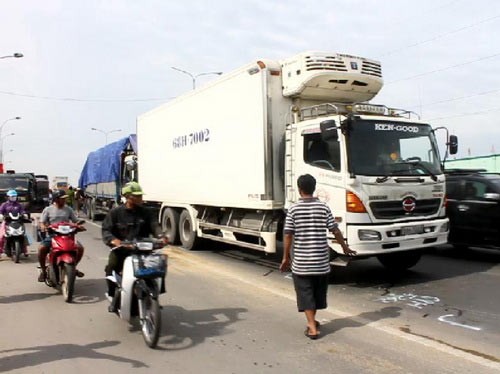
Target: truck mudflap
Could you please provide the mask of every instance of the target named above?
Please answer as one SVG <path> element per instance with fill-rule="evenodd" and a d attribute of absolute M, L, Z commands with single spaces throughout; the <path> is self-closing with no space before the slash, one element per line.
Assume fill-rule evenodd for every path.
<path fill-rule="evenodd" d="M 449 231 L 449 222 L 448 218 L 443 218 L 430 221 L 416 221 L 412 222 L 383 225 L 348 225 L 346 236 L 349 247 L 357 252 L 358 256 L 372 256 L 394 252 L 415 250 L 439 245 L 446 244 Z M 342 253 L 342 251 L 335 242 L 333 238 L 329 238 L 332 248 L 337 252 Z"/>

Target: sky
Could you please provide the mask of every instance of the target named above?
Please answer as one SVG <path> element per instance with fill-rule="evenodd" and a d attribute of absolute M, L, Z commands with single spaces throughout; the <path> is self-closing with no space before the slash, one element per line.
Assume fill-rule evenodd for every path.
<path fill-rule="evenodd" d="M 339 52 L 381 61 L 385 86 L 371 103 L 412 110 L 435 127 L 446 126 L 450 133 L 459 136 L 459 158 L 500 153 L 500 13 L 500 1 L 484 0 L 278 0 L 220 0 L 216 1 L 112 0 L 0 0 L 0 57 L 22 52 L 23 58 L 0 58 L 0 138 L 5 168 L 40 174 L 68 176 L 71 184 L 76 185 L 88 153 L 104 145 L 135 132 L 136 117 L 192 89 L 192 77 L 171 68 L 176 67 L 195 75 L 208 72 L 228 72 L 262 58 L 281 60 L 305 51 Z M 196 78 L 197 87 L 217 77 L 213 73 Z M 445 131 L 438 140 L 445 142 Z"/>

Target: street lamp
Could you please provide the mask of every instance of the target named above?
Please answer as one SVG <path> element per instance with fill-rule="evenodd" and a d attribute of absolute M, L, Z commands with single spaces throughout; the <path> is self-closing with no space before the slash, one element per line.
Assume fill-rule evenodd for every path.
<path fill-rule="evenodd" d="M 106 131 L 96 128 L 92 127 L 91 130 L 100 132 L 104 134 L 105 136 L 105 145 L 109 144 L 108 143 L 108 136 L 109 134 L 115 132 L 119 132 L 123 130 L 119 129 L 116 129 L 108 131 Z"/>
<path fill-rule="evenodd" d="M 2 163 L 3 159 L 3 143 L 2 130 L 6 123 L 12 120 L 20 120 L 21 118 L 20 116 L 16 116 L 16 117 L 11 118 L 4 121 L 0 127 L 0 163 Z M 10 135 L 14 135 L 13 133 Z"/>
<path fill-rule="evenodd" d="M 21 118 L 20 116 L 16 116 L 16 117 L 11 118 L 4 121 L 0 127 L 0 138 L 1 136 L 1 132 L 3 128 L 6 123 L 12 120 L 20 120 Z"/>
<path fill-rule="evenodd" d="M 0 138 L 0 164 L 3 164 L 3 144 L 4 140 L 6 137 L 15 135 L 15 133 L 10 133 Z"/>
<path fill-rule="evenodd" d="M 0 59 L 9 58 L 20 58 L 24 56 L 22 53 L 15 53 L 12 55 L 0 56 Z"/>
<path fill-rule="evenodd" d="M 207 75 L 220 75 L 224 73 L 222 72 L 205 72 L 194 75 L 193 74 L 189 72 L 175 67 L 170 67 L 175 70 L 183 73 L 189 75 L 192 79 L 193 89 L 197 88 L 196 87 L 196 78 L 200 76 Z"/>

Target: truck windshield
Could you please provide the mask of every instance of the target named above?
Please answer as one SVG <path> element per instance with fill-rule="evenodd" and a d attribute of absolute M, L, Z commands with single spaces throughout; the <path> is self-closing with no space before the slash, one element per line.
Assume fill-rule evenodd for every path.
<path fill-rule="evenodd" d="M 350 171 L 356 175 L 378 176 L 415 175 L 434 175 L 442 173 L 438 150 L 433 132 L 430 126 L 425 124 L 405 123 L 390 121 L 355 120 L 349 130 L 348 145 L 348 152 L 350 160 Z"/>
<path fill-rule="evenodd" d="M 29 188 L 29 179 L 27 178 L 17 177 L 13 177 L 5 175 L 0 177 L 0 189 L 5 190 L 11 189 L 20 190 L 28 190 Z"/>

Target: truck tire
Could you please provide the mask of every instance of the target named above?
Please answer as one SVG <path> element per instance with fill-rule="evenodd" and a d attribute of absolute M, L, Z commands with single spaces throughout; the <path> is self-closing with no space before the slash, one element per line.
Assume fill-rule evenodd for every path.
<path fill-rule="evenodd" d="M 168 237 L 169 243 L 175 245 L 179 244 L 179 221 L 180 217 L 179 212 L 172 208 L 167 208 L 162 212 L 161 225 L 163 233 Z"/>
<path fill-rule="evenodd" d="M 91 215 L 90 219 L 95 222 L 97 218 L 96 215 L 96 211 L 95 202 L 93 199 L 90 204 L 89 216 L 90 215 Z"/>
<path fill-rule="evenodd" d="M 187 210 L 183 210 L 180 216 L 179 223 L 179 234 L 182 247 L 188 250 L 194 250 L 199 241 L 196 231 L 194 229 L 194 223 L 191 218 L 191 216 Z"/>
<path fill-rule="evenodd" d="M 382 263 L 383 266 L 390 270 L 396 271 L 400 271 L 408 269 L 412 267 L 417 264 L 420 259 L 422 254 L 421 251 L 407 251 L 403 252 L 398 252 L 381 255 L 377 256 L 378 260 Z"/>
<path fill-rule="evenodd" d="M 92 203 L 91 199 L 86 202 L 86 206 L 87 214 L 89 220 L 93 220 Z"/>

